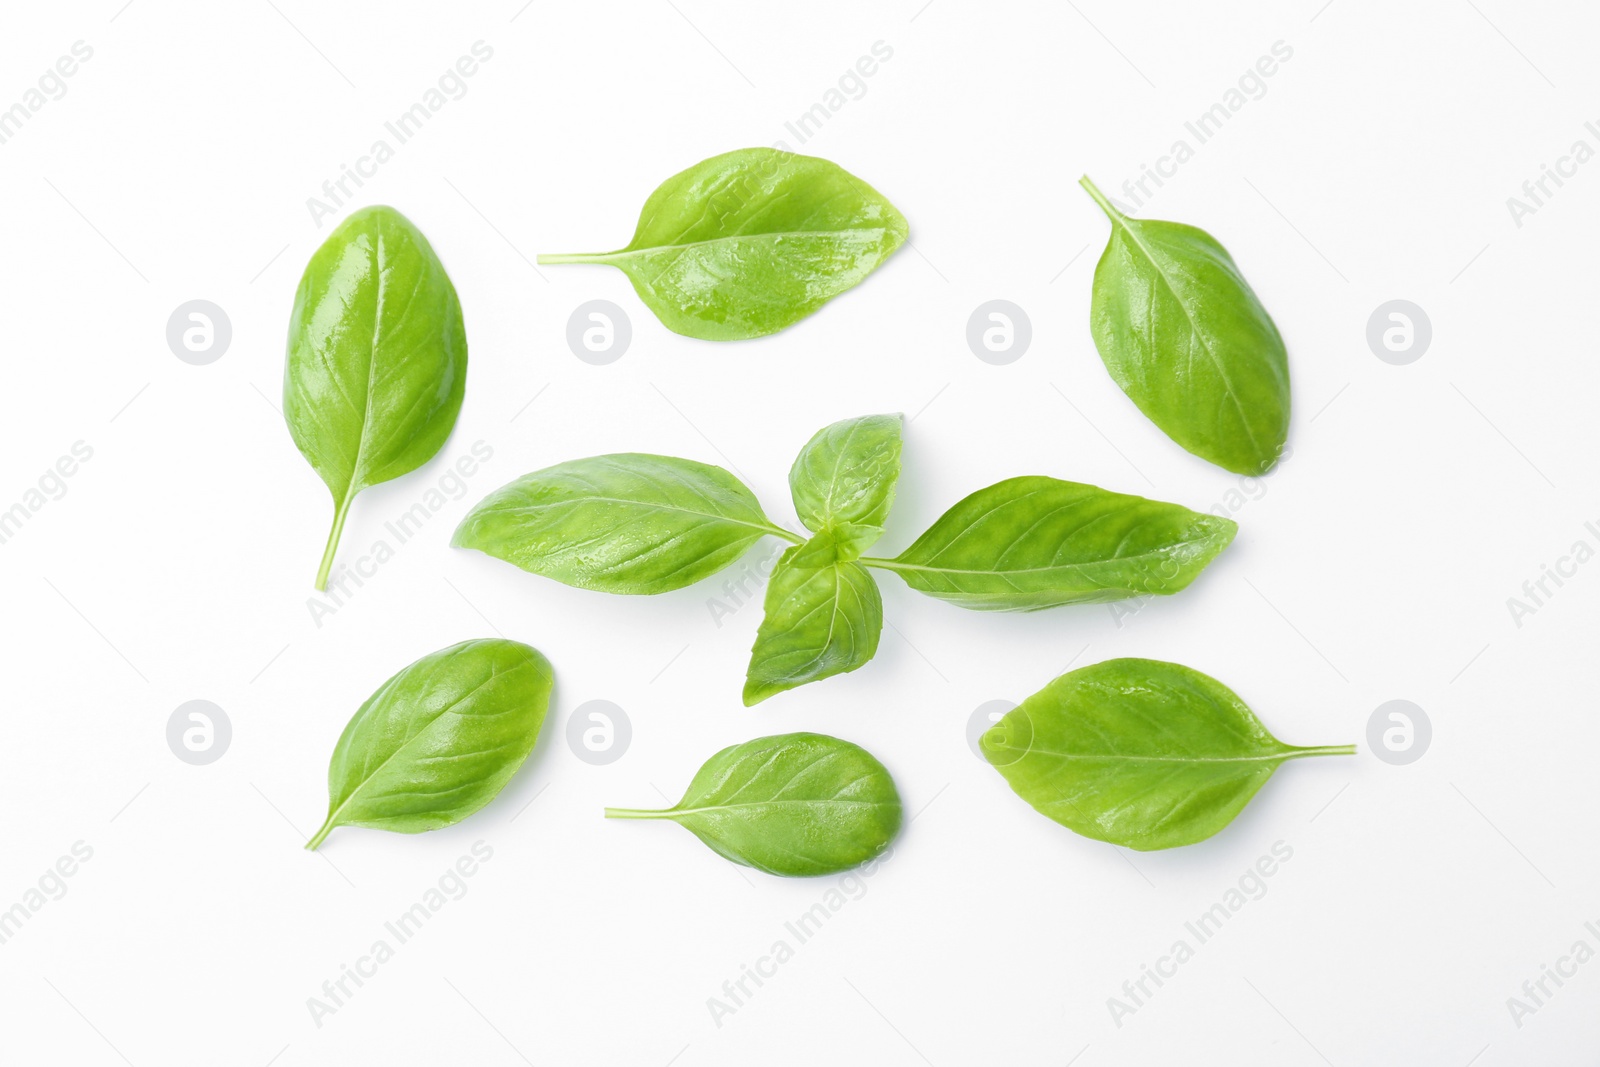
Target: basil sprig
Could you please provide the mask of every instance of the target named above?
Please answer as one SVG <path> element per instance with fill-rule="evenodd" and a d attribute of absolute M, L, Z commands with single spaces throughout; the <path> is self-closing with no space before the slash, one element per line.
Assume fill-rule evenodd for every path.
<path fill-rule="evenodd" d="M 463 520 L 452 541 L 569 585 L 614 593 L 655 594 L 692 584 L 732 564 L 765 535 L 790 541 L 771 574 L 743 693 L 747 706 L 797 686 L 857 669 L 875 655 L 883 623 L 881 595 L 869 569 L 892 571 L 917 591 L 973 609 L 1020 611 L 1181 591 L 1233 540 L 1235 523 L 1175 505 L 1042 476 L 1008 479 L 974 493 L 952 507 L 906 550 L 893 558 L 864 555 L 884 531 L 899 474 L 902 419 L 897 415 L 875 415 L 841 421 L 819 431 L 799 454 L 789 477 L 795 507 L 809 536 L 804 538 L 768 520 L 752 492 L 723 468 L 684 459 L 629 453 L 572 461 L 526 475 L 483 499 Z"/>

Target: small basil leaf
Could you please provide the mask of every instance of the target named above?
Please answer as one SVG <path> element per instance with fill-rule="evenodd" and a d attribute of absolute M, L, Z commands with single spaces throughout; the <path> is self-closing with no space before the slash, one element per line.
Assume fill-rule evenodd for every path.
<path fill-rule="evenodd" d="M 753 647 L 743 693 L 744 704 L 749 707 L 780 692 L 811 682 L 857 669 L 869 661 L 876 652 L 882 628 L 882 596 L 872 576 L 858 562 L 830 562 L 816 567 L 797 563 L 809 546 L 797 546 L 786 551 L 771 573 L 765 595 L 764 616 Z"/>
<path fill-rule="evenodd" d="M 830 566 L 845 559 L 833 531 L 826 530 L 812 536 L 809 540 L 786 551 L 781 561 L 792 567 L 813 569 Z"/>
<path fill-rule="evenodd" d="M 813 733 L 795 733 L 758 739 L 724 749 L 705 763 L 676 807 L 655 811 L 606 808 L 607 818 L 672 819 L 691 831 L 715 851 L 731 861 L 777 875 L 812 876 L 845 871 L 882 854 L 899 829 L 903 808 L 890 773 L 869 753 L 851 742 Z"/>
<path fill-rule="evenodd" d="M 917 541 L 893 560 L 867 559 L 869 565 L 894 570 L 914 589 L 968 608 L 988 610 L 1035 610 L 1064 604 L 1105 602 L 1144 594 L 1170 594 L 1182 590 L 1230 543 L 1238 528 L 1230 519 L 1193 512 L 1181 506 L 1034 475 L 1006 480 L 969 495 L 941 516 Z"/>
<path fill-rule="evenodd" d="M 334 827 L 351 825 L 412 834 L 453 825 L 485 806 L 501 791 L 533 749 L 547 710 L 553 682 L 552 666 L 536 649 L 507 639 L 466 641 L 421 658 L 386 681 L 356 712 L 338 741 L 329 766 L 329 808 L 326 821 L 305 847 L 315 850 Z"/>
<path fill-rule="evenodd" d="M 299 283 L 290 320 L 282 406 L 294 443 L 332 491 L 336 511 L 315 587 L 324 589 L 350 505 L 361 490 L 410 472 L 434 457 L 451 433 L 462 403 L 467 366 L 467 346 L 461 306 L 446 271 L 421 231 L 395 209 L 377 205 L 357 211 L 340 224 L 312 256 Z"/>
<path fill-rule="evenodd" d="M 981 736 L 981 751 L 1020 796 L 1043 815 L 1085 836 L 1141 850 L 1163 849 L 1203 841 L 1229 824 L 1284 761 L 1309 756 L 1355 754 L 1355 745 L 1299 747 L 1280 743 L 1233 692 L 1216 680 L 1179 664 L 1141 659 L 1114 659 L 1064 674 L 1022 703 Z"/>
<path fill-rule="evenodd" d="M 1287 354 L 1277 328 L 1223 246 L 1203 230 L 1177 223 L 1129 218 L 1117 210 L 1086 177 L 1080 182 L 1112 222 L 1111 238 L 1096 268 L 1091 309 L 1091 333 L 1111 377 L 1155 425 L 1186 450 L 1228 470 L 1254 476 L 1266 473 L 1278 460 L 1287 436 L 1291 404 Z"/>
<path fill-rule="evenodd" d="M 625 453 L 571 461 L 529 474 L 490 494 L 467 515 L 455 532 L 452 545 L 480 550 L 524 569 L 576 587 L 623 594 L 656 594 L 690 585 L 728 566 L 764 535 L 791 536 L 769 523 L 752 492 L 725 469 L 685 459 Z"/>
<path fill-rule="evenodd" d="M 750 148 L 712 157 L 668 179 L 646 200 L 633 239 L 626 247 L 610 253 L 538 256 L 538 263 L 603 263 L 623 269 L 639 296 L 669 330 L 695 338 L 723 341 L 757 337 L 783 330 L 863 280 L 907 239 L 907 221 L 882 194 L 829 161 L 770 148 Z"/>
<path fill-rule="evenodd" d="M 902 444 L 902 415 L 867 415 L 834 423 L 815 434 L 795 459 L 789 478 L 794 507 L 803 524 L 813 532 L 844 525 L 881 529 L 891 507 L 899 473 Z M 863 551 L 870 541 L 859 545 Z M 853 541 L 860 544 L 859 532 Z"/>
<path fill-rule="evenodd" d="M 866 549 L 882 537 L 883 527 L 872 525 L 844 523 L 829 528 L 828 533 L 834 545 L 837 558 L 842 561 L 858 560 Z"/>

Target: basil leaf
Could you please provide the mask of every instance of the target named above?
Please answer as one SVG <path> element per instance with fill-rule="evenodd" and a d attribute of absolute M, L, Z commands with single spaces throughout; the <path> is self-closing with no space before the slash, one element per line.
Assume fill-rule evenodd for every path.
<path fill-rule="evenodd" d="M 462 403 L 467 366 L 467 345 L 461 308 L 453 285 L 425 236 L 394 208 L 375 206 L 357 211 L 340 224 L 312 256 L 299 283 L 290 320 L 282 409 L 295 444 L 332 491 L 336 511 L 315 586 L 325 587 L 350 504 L 361 490 L 411 472 L 434 456 L 450 435 Z"/>
<path fill-rule="evenodd" d="M 386 681 L 355 713 L 336 744 L 329 768 L 329 808 L 326 821 L 305 847 L 315 850 L 336 826 L 358 826 L 412 834 L 453 825 L 487 805 L 510 780 L 534 747 L 548 707 L 554 676 L 549 662 L 535 648 L 505 639 L 465 641 L 421 658 Z"/>
<path fill-rule="evenodd" d="M 764 616 L 753 647 L 743 693 L 744 704 L 749 707 L 780 692 L 811 682 L 857 669 L 871 659 L 877 649 L 883 623 L 881 594 L 873 578 L 860 564 L 846 561 L 807 567 L 795 561 L 808 551 L 809 544 L 788 549 L 771 572 L 765 595 Z"/>
<path fill-rule="evenodd" d="M 1232 691 L 1207 675 L 1177 664 L 1143 659 L 1114 659 L 1064 674 L 1016 707 L 981 736 L 981 749 L 1020 797 L 1044 815 L 1085 836 L 1141 850 L 1163 849 L 1202 841 L 1228 825 L 1284 761 L 1309 756 L 1354 754 L 1355 746 L 1296 747 L 1280 743 Z"/>
<path fill-rule="evenodd" d="M 599 263 L 617 266 L 628 276 L 639 296 L 669 330 L 695 338 L 723 341 L 757 337 L 783 330 L 863 280 L 907 239 L 906 219 L 880 193 L 829 161 L 769 148 L 750 148 L 712 157 L 668 179 L 646 200 L 633 239 L 626 247 L 610 253 L 538 256 L 538 264 Z"/>
<path fill-rule="evenodd" d="M 970 608 L 985 610 L 1034 610 L 1072 603 L 1098 603 L 1146 594 L 1170 594 L 1182 590 L 1230 543 L 1238 528 L 1230 519 L 1193 512 L 1181 506 L 1041 476 L 1008 479 L 971 494 L 943 514 L 918 540 L 893 560 L 865 558 L 864 563 L 896 572 L 915 590 Z"/>
<path fill-rule="evenodd" d="M 794 507 L 803 524 L 813 532 L 850 527 L 850 536 L 835 541 L 855 559 L 880 535 L 891 506 L 900 469 L 902 417 L 898 414 L 865 416 L 836 422 L 817 432 L 797 456 L 789 477 Z"/>
<path fill-rule="evenodd" d="M 796 733 L 757 739 L 721 750 L 703 765 L 676 806 L 666 810 L 606 809 L 607 818 L 670 819 L 690 830 L 717 853 L 734 862 L 780 876 L 810 876 L 841 872 L 882 854 L 902 824 L 902 806 L 892 778 L 880 762 L 856 744 L 820 734 Z"/>
<path fill-rule="evenodd" d="M 577 587 L 621 594 L 655 594 L 688 586 L 728 566 L 765 534 L 796 539 L 768 521 L 751 491 L 725 469 L 691 460 L 626 452 L 572 461 L 529 474 L 490 494 L 467 515 L 455 532 L 452 545 L 480 550 L 523 569 Z"/>
<path fill-rule="evenodd" d="M 1183 224 L 1130 218 L 1120 213 L 1085 176 L 1080 182 L 1112 221 L 1111 237 L 1095 271 L 1090 330 L 1110 376 L 1154 424 L 1186 450 L 1233 473 L 1262 475 L 1277 463 L 1287 436 L 1290 412 L 1290 386 L 1286 351 L 1278 330 L 1226 250 L 1206 232 Z"/>

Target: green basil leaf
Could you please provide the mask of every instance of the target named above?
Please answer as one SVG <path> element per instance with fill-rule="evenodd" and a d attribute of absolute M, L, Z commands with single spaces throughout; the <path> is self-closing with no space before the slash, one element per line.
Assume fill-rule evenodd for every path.
<path fill-rule="evenodd" d="M 646 200 L 633 239 L 626 247 L 610 253 L 538 256 L 539 264 L 602 263 L 623 269 L 639 296 L 669 330 L 695 338 L 723 341 L 757 337 L 783 330 L 863 280 L 907 239 L 907 221 L 883 195 L 829 161 L 769 148 L 750 148 L 712 157 L 668 179 Z"/>
<path fill-rule="evenodd" d="M 364 489 L 408 473 L 434 457 L 450 435 L 462 404 L 467 366 L 467 345 L 461 308 L 454 287 L 425 236 L 394 208 L 375 206 L 357 211 L 338 226 L 311 258 L 300 281 L 291 314 L 282 408 L 296 446 L 332 491 L 336 511 L 315 586 L 324 589 L 351 502 Z"/>
<path fill-rule="evenodd" d="M 856 744 L 816 733 L 793 733 L 754 740 L 721 750 L 704 764 L 677 805 L 666 810 L 606 809 L 607 818 L 670 819 L 690 830 L 717 853 L 734 862 L 780 876 L 810 876 L 841 872 L 882 854 L 902 824 L 902 805 L 891 776 L 879 761 Z"/>
<path fill-rule="evenodd" d="M 1186 450 L 1230 471 L 1257 477 L 1277 463 L 1287 437 L 1290 414 L 1290 384 L 1286 350 L 1277 328 L 1225 249 L 1205 231 L 1179 223 L 1129 218 L 1117 210 L 1085 176 L 1080 182 L 1112 221 L 1111 238 L 1096 268 L 1091 309 L 1091 335 L 1112 378 L 1154 424 Z"/>
<path fill-rule="evenodd" d="M 390 678 L 355 713 L 336 744 L 329 768 L 329 807 L 326 821 L 305 847 L 315 850 L 336 826 L 358 826 L 413 834 L 453 825 L 487 805 L 509 781 L 533 749 L 548 707 L 553 681 L 552 667 L 543 655 L 527 645 L 501 639 L 467 641 L 423 657 Z"/>
<path fill-rule="evenodd" d="M 788 549 L 771 572 L 765 595 L 764 616 L 753 647 L 743 693 L 744 704 L 749 707 L 780 692 L 811 682 L 854 670 L 868 662 L 876 652 L 882 628 L 882 599 L 874 578 L 858 562 L 830 562 L 820 566 L 804 566 L 795 561 L 807 552 L 808 545 Z"/>
<path fill-rule="evenodd" d="M 691 460 L 626 452 L 572 461 L 531 473 L 495 491 L 473 508 L 455 532 L 452 545 L 480 550 L 523 569 L 577 587 L 621 594 L 655 594 L 688 586 L 728 566 L 765 534 L 795 539 L 769 522 L 751 491 L 725 469 Z"/>
<path fill-rule="evenodd" d="M 986 610 L 1034 610 L 1066 604 L 1103 602 L 1146 594 L 1170 594 L 1182 590 L 1230 543 L 1238 528 L 1230 519 L 1193 512 L 1184 507 L 1041 476 L 1012 478 L 973 493 L 948 510 L 914 544 L 892 560 L 868 558 L 862 562 L 896 572 L 915 590 L 970 608 Z"/>
<path fill-rule="evenodd" d="M 834 423 L 815 434 L 795 459 L 789 478 L 794 506 L 803 524 L 813 532 L 850 526 L 852 534 L 844 540 L 855 553 L 846 558 L 856 558 L 877 538 L 870 531 L 880 533 L 891 507 L 899 473 L 902 444 L 902 415 L 869 415 Z"/>
<path fill-rule="evenodd" d="M 1174 663 L 1140 659 L 1114 659 L 1066 673 L 1023 702 L 982 735 L 981 750 L 1019 796 L 1044 815 L 1085 836 L 1141 850 L 1163 849 L 1203 841 L 1229 824 L 1284 761 L 1309 756 L 1354 754 L 1355 746 L 1296 747 L 1280 743 L 1230 689 L 1202 673 Z"/>

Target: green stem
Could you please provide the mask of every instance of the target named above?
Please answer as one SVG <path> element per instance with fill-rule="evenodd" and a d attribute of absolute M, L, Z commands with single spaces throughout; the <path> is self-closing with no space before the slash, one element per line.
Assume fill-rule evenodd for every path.
<path fill-rule="evenodd" d="M 1097 203 L 1110 219 L 1117 223 L 1126 217 L 1113 206 L 1109 199 L 1105 196 L 1101 192 L 1088 176 L 1080 177 L 1079 183 L 1091 197 Z"/>
<path fill-rule="evenodd" d="M 355 494 L 347 493 L 346 497 L 337 504 L 335 516 L 316 579 L 315 587 L 319 592 L 325 589 L 347 514 Z"/>
<path fill-rule="evenodd" d="M 308 850 L 315 851 L 323 842 L 334 827 L 333 821 L 334 817 L 331 813 L 327 820 L 312 838 L 308 841 L 304 847 Z"/>
<path fill-rule="evenodd" d="M 796 545 L 801 545 L 807 543 L 804 539 L 783 528 L 773 525 L 766 528 L 772 534 L 788 541 Z"/>
<path fill-rule="evenodd" d="M 582 253 L 578 254 L 540 254 L 536 256 L 536 263 L 540 265 L 586 263 L 605 263 L 617 253 Z"/>
<path fill-rule="evenodd" d="M 1346 755 L 1357 755 L 1357 747 L 1354 743 L 1344 745 L 1315 746 L 1307 747 L 1293 747 L 1291 752 L 1287 758 L 1301 758 L 1315 756 Z"/>
<path fill-rule="evenodd" d="M 905 569 L 896 560 L 881 557 L 861 556 L 855 561 L 865 566 L 894 571 Z"/>
<path fill-rule="evenodd" d="M 673 813 L 669 810 L 653 810 L 616 808 L 606 807 L 604 811 L 605 818 L 634 819 L 651 819 L 670 818 Z"/>

